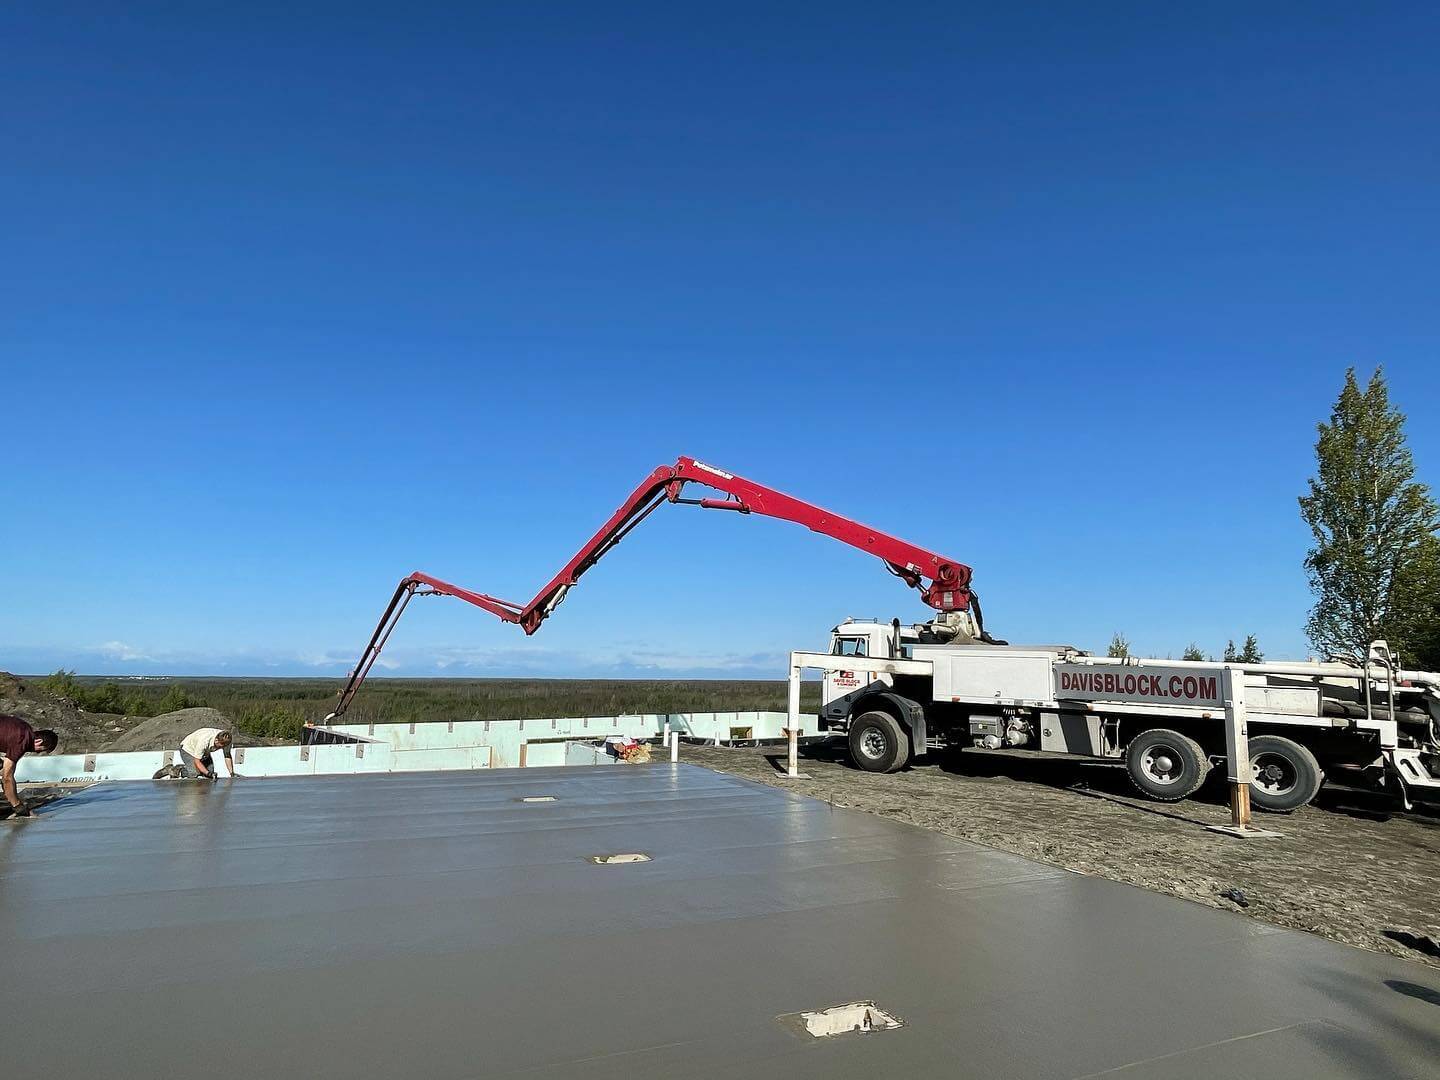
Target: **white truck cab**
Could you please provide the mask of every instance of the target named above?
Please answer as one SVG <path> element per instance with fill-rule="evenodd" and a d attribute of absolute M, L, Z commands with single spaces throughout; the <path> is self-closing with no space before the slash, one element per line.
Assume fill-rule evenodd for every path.
<path fill-rule="evenodd" d="M 921 636 L 920 627 L 903 625 L 898 622 L 860 621 L 848 618 L 831 630 L 830 656 L 841 658 L 853 658 L 856 662 L 854 667 L 838 667 L 824 671 L 822 694 L 822 718 L 846 717 L 854 700 L 877 683 L 887 686 L 893 685 L 893 675 L 883 671 L 872 671 L 865 667 L 873 658 L 896 659 L 910 659 Z"/>

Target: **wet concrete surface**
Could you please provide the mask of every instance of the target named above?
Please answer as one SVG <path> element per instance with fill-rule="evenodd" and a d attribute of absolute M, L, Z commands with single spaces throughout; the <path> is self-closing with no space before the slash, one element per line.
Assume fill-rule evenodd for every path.
<path fill-rule="evenodd" d="M 1255 813 L 1255 824 L 1281 834 L 1262 843 L 1233 840 L 1204 830 L 1230 821 L 1228 794 L 1219 769 L 1195 797 L 1169 805 L 1140 797 L 1122 766 L 977 752 L 931 754 L 898 774 L 866 773 L 849 764 L 842 744 L 805 748 L 802 766 L 810 780 L 786 780 L 777 750 L 684 746 L 684 761 L 919 826 L 1064 868 L 1131 884 L 1230 911 L 1243 910 L 1225 896 L 1238 889 L 1246 899 L 1246 916 L 1440 967 L 1440 807 L 1403 814 L 1391 799 L 1325 787 L 1316 804 L 1289 815 Z"/>
<path fill-rule="evenodd" d="M 0 1002 L 8 1023 L 0 1050 L 5 1075 L 407 1077 L 948 1077 L 1433 1076 L 1440 1053 L 1440 978 L 1434 970 L 1048 865 L 692 766 L 644 766 L 240 781 L 214 784 L 100 784 L 0 829 Z M 854 1001 L 871 1001 L 905 1022 L 899 1029 L 813 1039 L 776 1018 Z M 592 855 L 647 853 L 650 862 L 595 864 Z"/>

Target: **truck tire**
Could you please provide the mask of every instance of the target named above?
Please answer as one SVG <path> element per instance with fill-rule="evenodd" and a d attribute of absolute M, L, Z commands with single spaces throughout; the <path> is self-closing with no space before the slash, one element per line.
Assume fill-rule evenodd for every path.
<path fill-rule="evenodd" d="M 910 759 L 910 741 L 908 735 L 897 720 L 887 712 L 876 710 L 866 712 L 852 719 L 849 726 L 848 745 L 852 760 L 859 769 L 878 773 L 899 771 Z"/>
<path fill-rule="evenodd" d="M 1149 797 L 1158 801 L 1173 802 L 1187 798 L 1202 785 L 1210 769 L 1210 763 L 1201 746 L 1189 737 L 1170 729 L 1150 729 L 1133 738 L 1126 749 L 1127 771 L 1134 786 Z"/>
<path fill-rule="evenodd" d="M 1314 755 L 1304 746 L 1284 737 L 1273 735 L 1260 735 L 1249 739 L 1249 753 L 1254 775 L 1250 785 L 1251 805 L 1270 812 L 1289 813 L 1309 803 L 1318 792 L 1324 780 L 1324 773 Z"/>

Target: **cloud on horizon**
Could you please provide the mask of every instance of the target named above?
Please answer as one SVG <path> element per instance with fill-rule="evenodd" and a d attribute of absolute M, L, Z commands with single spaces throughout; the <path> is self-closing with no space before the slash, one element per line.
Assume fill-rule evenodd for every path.
<path fill-rule="evenodd" d="M 94 647 L 92 651 L 114 662 L 151 662 L 154 658 L 137 650 L 123 642 L 117 641 L 111 641 L 99 646 Z"/>

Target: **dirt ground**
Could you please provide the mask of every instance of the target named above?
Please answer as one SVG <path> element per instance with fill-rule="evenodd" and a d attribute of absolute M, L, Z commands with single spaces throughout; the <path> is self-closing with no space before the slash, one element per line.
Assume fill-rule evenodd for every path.
<path fill-rule="evenodd" d="M 788 781 L 770 758 L 784 765 L 775 748 L 745 749 L 681 746 L 681 760 L 792 790 L 842 806 L 874 813 L 1081 872 L 1101 876 L 1435 966 L 1440 959 L 1440 813 L 1402 813 L 1371 794 L 1323 791 L 1316 804 L 1289 815 L 1256 815 L 1255 824 L 1281 832 L 1280 838 L 1242 840 L 1206 831 L 1202 826 L 1230 821 L 1223 784 L 1213 778 L 1193 800 L 1165 805 L 1138 797 L 1122 768 L 971 752 L 930 757 L 898 774 L 871 774 L 849 767 L 840 748 L 826 746 L 802 752 L 801 770 L 813 779 Z M 1239 889 L 1244 906 L 1221 893 Z"/>
<path fill-rule="evenodd" d="M 60 752 L 89 752 L 104 746 L 141 722 L 141 718 L 131 718 L 117 715 L 84 712 L 64 699 L 48 693 L 35 684 L 0 670 L 0 714 L 20 715 L 38 729 L 47 728 L 55 730 L 60 738 Z"/>

